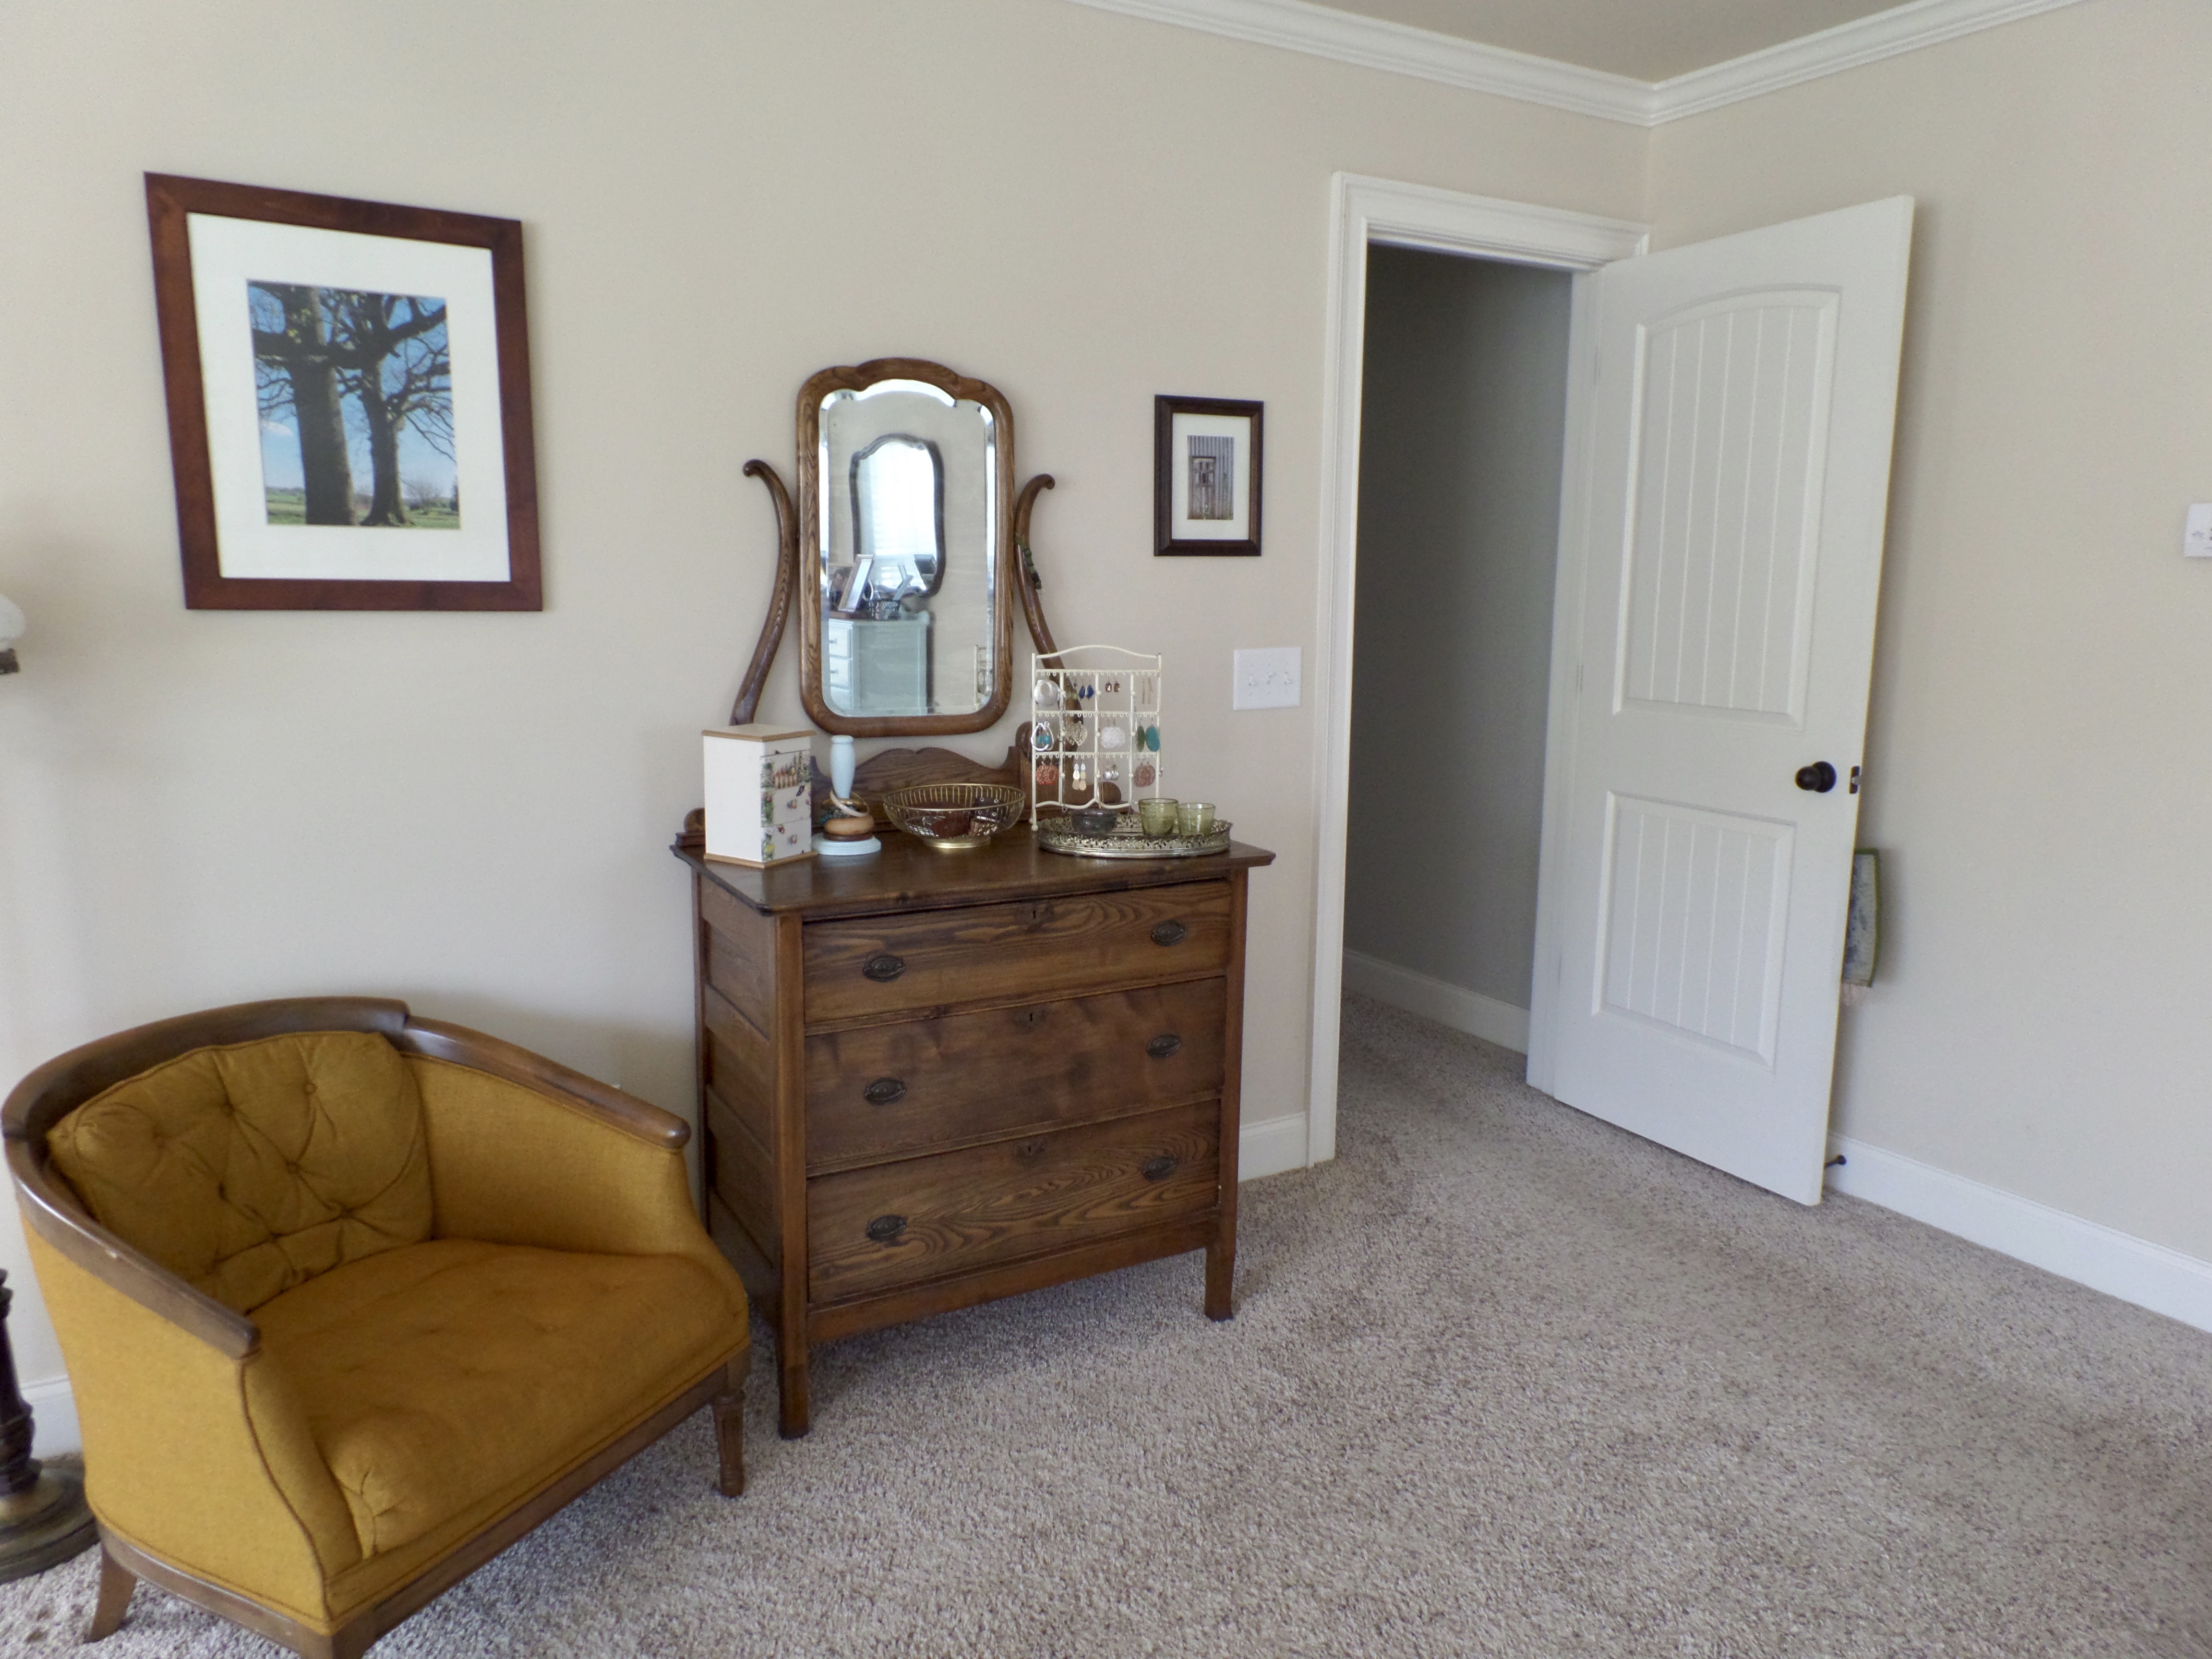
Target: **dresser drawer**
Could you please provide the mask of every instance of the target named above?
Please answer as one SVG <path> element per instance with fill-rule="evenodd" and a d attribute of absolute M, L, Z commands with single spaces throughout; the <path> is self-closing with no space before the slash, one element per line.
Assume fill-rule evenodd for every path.
<path fill-rule="evenodd" d="M 1212 880 L 1155 888 L 813 923 L 805 928 L 805 1018 L 809 1024 L 1005 998 L 1048 996 L 1223 971 L 1229 959 L 1231 896 L 1228 881 Z"/>
<path fill-rule="evenodd" d="M 1207 1103 L 813 1178 L 808 1188 L 809 1299 L 819 1304 L 979 1268 L 1204 1213 L 1217 1203 L 1219 1103 Z"/>
<path fill-rule="evenodd" d="M 808 1090 L 807 1153 L 810 1168 L 847 1164 L 1116 1114 L 1128 1114 L 1218 1092 L 1223 1082 L 1226 981 L 1218 978 L 815 1034 L 806 1039 Z"/>

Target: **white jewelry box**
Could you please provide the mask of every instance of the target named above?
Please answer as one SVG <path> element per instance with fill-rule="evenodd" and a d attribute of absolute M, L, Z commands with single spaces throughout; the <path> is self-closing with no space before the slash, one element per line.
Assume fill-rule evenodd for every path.
<path fill-rule="evenodd" d="M 809 728 L 784 728 L 766 723 L 704 730 L 702 733 L 705 807 L 705 857 L 709 860 L 759 867 L 811 856 L 813 732 Z"/>

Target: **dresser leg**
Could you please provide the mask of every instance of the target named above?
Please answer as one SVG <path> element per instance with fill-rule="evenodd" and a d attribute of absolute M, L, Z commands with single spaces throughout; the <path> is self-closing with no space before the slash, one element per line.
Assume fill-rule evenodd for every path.
<path fill-rule="evenodd" d="M 1206 1249 L 1205 1311 L 1207 1317 L 1217 1322 L 1228 1320 L 1234 1316 L 1231 1297 L 1235 1252 L 1234 1239 L 1218 1239 Z"/>
<path fill-rule="evenodd" d="M 780 1435 L 790 1440 L 805 1436 L 811 1425 L 808 1363 L 805 1352 L 791 1352 L 787 1346 L 779 1346 L 779 1373 Z"/>

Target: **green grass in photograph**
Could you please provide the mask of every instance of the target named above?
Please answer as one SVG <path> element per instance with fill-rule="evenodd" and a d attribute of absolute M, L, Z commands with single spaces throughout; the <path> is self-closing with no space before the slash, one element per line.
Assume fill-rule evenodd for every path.
<path fill-rule="evenodd" d="M 303 489 L 269 488 L 264 491 L 267 522 L 272 525 L 305 525 L 305 492 Z M 451 530 L 460 528 L 461 520 L 458 507 L 448 502 L 433 502 L 407 508 L 407 527 Z M 355 508 L 357 514 L 367 511 L 368 499 L 357 498 Z"/>

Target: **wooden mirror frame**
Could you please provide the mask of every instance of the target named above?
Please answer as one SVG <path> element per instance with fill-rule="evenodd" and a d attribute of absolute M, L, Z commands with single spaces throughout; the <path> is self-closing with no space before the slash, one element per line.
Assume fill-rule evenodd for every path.
<path fill-rule="evenodd" d="M 801 695 L 809 718 L 823 731 L 860 737 L 957 733 L 985 730 L 998 723 L 1012 702 L 1012 599 L 1018 572 L 1013 550 L 1014 436 L 1012 412 L 1001 393 L 989 385 L 926 360 L 885 357 L 853 367 L 829 368 L 810 377 L 799 392 L 797 412 L 797 486 L 803 615 Z M 994 551 L 991 639 L 994 653 L 994 693 L 986 705 L 972 713 L 873 716 L 842 714 L 829 707 L 822 682 L 823 575 L 818 545 L 820 536 L 819 440 L 821 409 L 827 398 L 839 391 L 863 391 L 884 380 L 910 380 L 933 386 L 957 401 L 975 402 L 988 411 L 994 423 L 995 462 L 993 511 L 1000 545 Z M 957 552 L 951 546 L 940 546 L 940 565 L 950 565 Z"/>
<path fill-rule="evenodd" d="M 797 423 L 800 496 L 796 505 L 773 465 L 756 458 L 744 463 L 744 475 L 759 478 L 770 495 L 778 523 L 779 552 L 774 590 L 759 638 L 732 707 L 730 725 L 751 723 L 798 593 L 808 595 L 800 679 L 802 699 L 809 714 L 824 731 L 856 736 L 930 735 L 986 730 L 1004 717 L 1013 691 L 1012 600 L 1018 595 L 1036 653 L 1048 655 L 1059 650 L 1045 617 L 1029 532 L 1036 496 L 1056 483 L 1051 474 L 1038 474 L 1014 492 L 1015 459 L 1012 410 L 997 389 L 924 359 L 885 358 L 822 371 L 808 380 L 799 393 Z M 956 397 L 984 404 L 1000 424 L 1000 456 L 996 493 L 1002 539 L 993 642 L 1003 667 L 992 702 L 975 714 L 860 717 L 838 715 L 827 709 L 820 695 L 821 576 L 818 557 L 803 572 L 818 508 L 818 489 L 815 488 L 820 402 L 829 390 L 864 387 L 886 379 L 922 380 Z"/>

